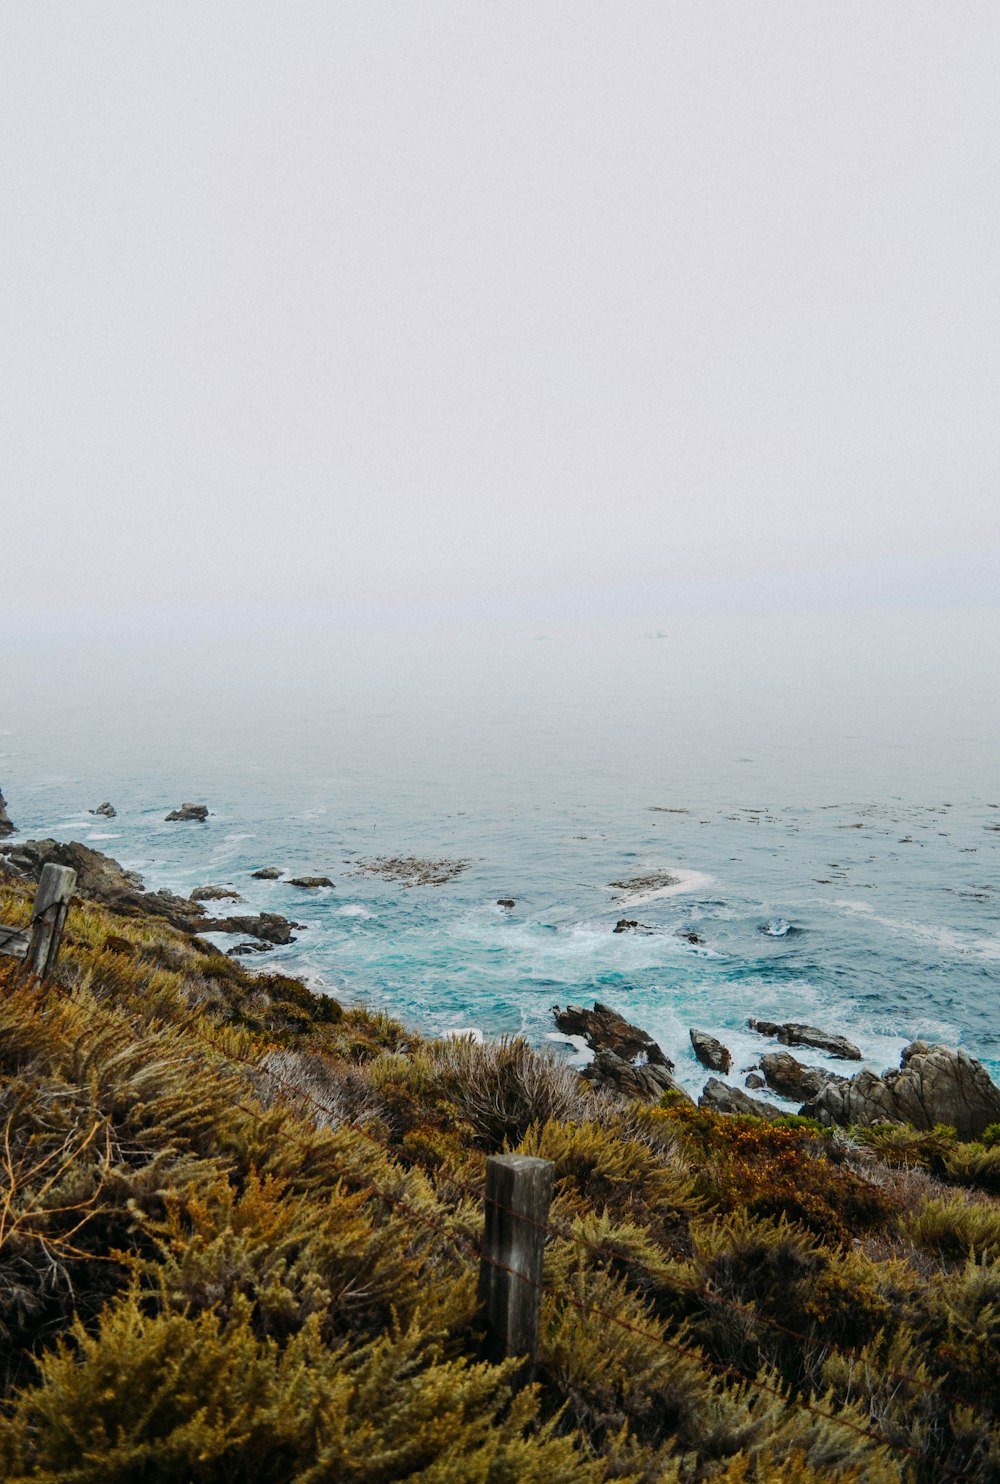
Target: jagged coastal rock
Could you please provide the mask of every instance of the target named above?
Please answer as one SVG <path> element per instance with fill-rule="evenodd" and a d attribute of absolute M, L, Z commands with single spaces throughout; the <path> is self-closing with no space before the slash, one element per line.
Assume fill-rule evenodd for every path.
<path fill-rule="evenodd" d="M 728 1073 L 732 1065 L 732 1057 L 730 1051 L 716 1038 L 703 1031 L 692 1028 L 689 1033 L 692 1046 L 698 1061 L 710 1070 Z"/>
<path fill-rule="evenodd" d="M 142 879 L 137 873 L 125 870 L 112 858 L 78 842 L 58 842 L 51 837 L 37 840 L 28 840 L 5 848 L 3 852 L 9 865 L 20 874 L 37 878 L 43 865 L 50 862 L 71 867 L 77 872 L 77 893 L 115 905 L 115 897 L 124 894 L 136 895 L 144 892 Z"/>
<path fill-rule="evenodd" d="M 627 932 L 636 932 L 646 934 L 651 934 L 654 930 L 650 927 L 634 919 L 621 918 L 617 922 L 612 931 L 616 934 L 621 934 Z"/>
<path fill-rule="evenodd" d="M 94 815 L 112 819 L 117 817 L 117 809 L 108 801 L 104 801 L 95 808 L 87 811 Z"/>
<path fill-rule="evenodd" d="M 232 888 L 215 885 L 206 885 L 194 889 L 190 894 L 190 900 L 197 902 L 205 901 L 226 900 L 237 902 L 242 900 L 239 892 Z"/>
<path fill-rule="evenodd" d="M 761 1069 L 768 1086 L 780 1095 L 802 1102 L 817 1095 L 828 1082 L 843 1082 L 848 1079 L 822 1068 L 811 1067 L 799 1061 L 788 1052 L 765 1053 L 761 1058 Z"/>
<path fill-rule="evenodd" d="M 219 932 L 245 935 L 271 945 L 284 945 L 296 942 L 291 929 L 302 926 L 276 913 L 261 912 L 255 915 L 235 915 L 219 919 L 207 919 L 199 925 L 198 932 Z"/>
<path fill-rule="evenodd" d="M 72 867 L 77 873 L 77 895 L 101 902 L 125 916 L 158 916 L 184 932 L 194 935 L 209 931 L 234 932 L 257 938 L 271 945 L 293 942 L 292 929 L 299 926 L 274 913 L 218 920 L 208 919 L 200 901 L 180 897 L 169 891 L 146 892 L 140 875 L 124 869 L 114 859 L 78 842 L 58 842 L 52 839 L 26 841 L 4 849 L 2 853 L 8 865 L 19 874 L 37 879 L 44 865 L 51 862 Z"/>
<path fill-rule="evenodd" d="M 611 1087 L 627 1096 L 643 1100 L 657 1100 L 665 1092 L 673 1092 L 692 1102 L 687 1093 L 672 1076 L 673 1064 L 649 1034 L 630 1023 L 609 1007 L 595 1001 L 593 1011 L 568 1004 L 564 1009 L 554 1005 L 553 1013 L 557 1027 L 566 1035 L 582 1037 L 595 1055 L 583 1075 L 597 1085 Z"/>
<path fill-rule="evenodd" d="M 862 1060 L 862 1054 L 859 1048 L 842 1036 L 825 1032 L 821 1029 L 800 1023 L 790 1022 L 781 1024 L 750 1017 L 747 1021 L 749 1028 L 764 1036 L 777 1038 L 783 1045 L 804 1045 L 823 1051 L 836 1058 L 848 1060 Z"/>
<path fill-rule="evenodd" d="M 773 1104 L 752 1098 L 740 1089 L 731 1086 L 714 1077 L 708 1079 L 698 1102 L 698 1106 L 716 1113 L 735 1114 L 745 1116 L 754 1116 L 770 1120 L 782 1116 L 782 1110 Z"/>
<path fill-rule="evenodd" d="M 271 866 L 258 869 L 251 873 L 253 879 L 266 880 L 279 880 L 283 874 L 282 870 L 276 867 Z"/>
<path fill-rule="evenodd" d="M 900 1069 L 886 1071 L 881 1077 L 866 1069 L 847 1080 L 830 1080 L 800 1111 L 823 1123 L 840 1125 L 902 1122 L 926 1131 L 939 1123 L 953 1126 L 961 1139 L 977 1139 L 989 1125 L 1000 1122 L 1000 1091 L 982 1064 L 962 1050 L 915 1041 L 903 1050 Z"/>
<path fill-rule="evenodd" d="M 10 818 L 2 792 L 0 790 L 0 838 L 8 836 L 16 832 L 16 826 Z"/>
<path fill-rule="evenodd" d="M 179 808 L 171 811 L 165 818 L 165 822 L 184 821 L 190 821 L 203 822 L 207 820 L 209 812 L 207 804 L 183 803 Z"/>
<path fill-rule="evenodd" d="M 328 876 L 310 875 L 291 878 L 288 884 L 301 888 L 311 889 L 328 888 L 334 887 L 334 883 Z"/>

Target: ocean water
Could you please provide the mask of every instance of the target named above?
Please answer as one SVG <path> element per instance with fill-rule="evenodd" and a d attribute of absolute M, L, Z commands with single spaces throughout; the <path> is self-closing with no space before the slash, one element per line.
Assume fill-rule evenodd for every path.
<path fill-rule="evenodd" d="M 142 872 L 148 885 L 185 893 L 207 883 L 235 886 L 251 910 L 276 910 L 304 924 L 295 944 L 245 961 L 298 971 L 345 1001 L 383 1008 L 424 1032 L 518 1033 L 578 1060 L 578 1050 L 553 1038 L 552 1005 L 603 1000 L 655 1035 L 692 1091 L 705 1082 L 687 1039 L 691 1025 L 716 1034 L 733 1049 L 735 1083 L 768 1044 L 747 1029 L 747 1016 L 808 1021 L 856 1040 L 869 1066 L 887 1068 L 914 1036 L 963 1045 L 1000 1075 L 1000 791 L 996 770 L 996 689 L 989 687 L 998 624 L 978 617 L 853 621 L 829 635 L 819 619 L 789 630 L 788 621 L 672 624 L 670 631 L 442 636 L 352 633 L 349 644 L 261 633 L 204 651 L 195 640 L 113 658 L 108 648 L 68 671 L 54 694 L 22 672 L 21 705 L 2 714 L 0 782 L 22 833 L 80 839 Z M 403 855 L 467 860 L 467 869 L 445 886 L 403 887 L 361 870 L 364 859 Z M 332 877 L 336 887 L 313 892 L 250 877 L 261 865 Z M 638 901 L 611 884 L 656 871 L 678 878 L 669 892 Z M 164 815 L 183 800 L 205 801 L 213 811 L 206 824 L 165 824 Z M 972 634 L 989 641 L 972 663 L 955 661 Z M 110 822 L 86 812 L 107 797 L 120 811 Z M 619 917 L 637 918 L 649 932 L 613 933 Z"/>

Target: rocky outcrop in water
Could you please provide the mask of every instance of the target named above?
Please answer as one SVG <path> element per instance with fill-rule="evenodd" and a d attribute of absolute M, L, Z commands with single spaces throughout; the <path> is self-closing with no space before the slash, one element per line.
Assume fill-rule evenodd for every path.
<path fill-rule="evenodd" d="M 280 879 L 283 874 L 282 870 L 276 867 L 271 866 L 258 869 L 251 873 L 253 879 L 268 880 L 272 881 Z"/>
<path fill-rule="evenodd" d="M 473 863 L 469 858 L 428 859 L 415 857 L 374 857 L 355 861 L 355 873 L 377 875 L 388 881 L 407 887 L 430 885 L 443 885 L 455 879 Z"/>
<path fill-rule="evenodd" d="M 727 1074 L 732 1066 L 732 1057 L 730 1051 L 719 1040 L 705 1032 L 692 1028 L 689 1033 L 692 1046 L 698 1061 L 710 1070 Z"/>
<path fill-rule="evenodd" d="M 303 876 L 291 878 L 288 884 L 296 887 L 308 889 L 330 888 L 334 887 L 334 883 L 328 876 Z"/>
<path fill-rule="evenodd" d="M 242 899 L 239 892 L 232 888 L 215 885 L 206 885 L 194 889 L 190 894 L 190 900 L 195 902 L 225 900 L 238 902 Z"/>
<path fill-rule="evenodd" d="M 210 932 L 232 933 L 254 938 L 273 946 L 296 942 L 291 929 L 301 926 L 276 913 L 261 912 L 255 915 L 235 915 L 218 919 L 205 919 L 198 927 L 199 933 Z"/>
<path fill-rule="evenodd" d="M 622 934 L 628 932 L 635 932 L 643 934 L 651 934 L 654 930 L 650 927 L 634 919 L 621 918 L 617 922 L 615 926 L 612 930 L 614 934 Z"/>
<path fill-rule="evenodd" d="M 708 1079 L 698 1102 L 699 1107 L 717 1113 L 759 1117 L 769 1120 L 781 1116 L 782 1110 L 770 1103 L 752 1098 L 741 1090 L 712 1077 Z"/>
<path fill-rule="evenodd" d="M 750 1017 L 747 1023 L 750 1028 L 763 1036 L 774 1037 L 786 1045 L 804 1045 L 823 1051 L 836 1058 L 848 1060 L 862 1060 L 862 1054 L 859 1048 L 842 1036 L 825 1032 L 821 1029 L 800 1023 L 790 1022 L 781 1024 Z"/>
<path fill-rule="evenodd" d="M 16 826 L 10 818 L 2 792 L 0 790 L 0 838 L 6 837 L 16 832 Z"/>
<path fill-rule="evenodd" d="M 845 1082 L 846 1078 L 822 1068 L 808 1066 L 799 1061 L 788 1052 L 765 1053 L 761 1058 L 761 1068 L 768 1086 L 777 1093 L 800 1102 L 816 1096 L 828 1082 Z"/>
<path fill-rule="evenodd" d="M 582 1074 L 598 1086 L 611 1087 L 627 1096 L 643 1100 L 657 1100 L 667 1091 L 692 1101 L 672 1076 L 673 1064 L 652 1037 L 606 1005 L 596 1001 L 592 1010 L 570 1005 L 564 1008 L 552 1007 L 556 1025 L 566 1035 L 582 1037 L 596 1055 Z"/>
<path fill-rule="evenodd" d="M 871 1124 L 881 1122 L 901 1122 L 926 1131 L 941 1123 L 954 1127 L 961 1138 L 977 1139 L 989 1125 L 1000 1122 L 1000 1091 L 981 1063 L 961 1050 L 915 1040 L 902 1052 L 900 1069 L 878 1075 L 866 1069 L 847 1080 L 829 1081 L 800 1111 L 828 1125 Z"/>
<path fill-rule="evenodd" d="M 87 811 L 96 816 L 101 816 L 110 819 L 117 818 L 117 811 L 110 801 L 104 801 L 95 808 Z"/>
<path fill-rule="evenodd" d="M 207 820 L 209 812 L 207 804 L 183 803 L 180 807 L 170 812 L 165 818 L 165 822 L 186 821 L 203 822 Z"/>

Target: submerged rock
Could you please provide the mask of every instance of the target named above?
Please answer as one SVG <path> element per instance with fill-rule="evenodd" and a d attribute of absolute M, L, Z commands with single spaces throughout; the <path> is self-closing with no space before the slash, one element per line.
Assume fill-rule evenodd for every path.
<path fill-rule="evenodd" d="M 508 898 L 497 899 L 497 905 L 509 910 L 514 908 L 516 905 L 516 899 Z"/>
<path fill-rule="evenodd" d="M 100 816 L 112 819 L 117 817 L 117 811 L 110 801 L 104 801 L 95 808 L 87 811 L 96 816 Z"/>
<path fill-rule="evenodd" d="M 712 1077 L 708 1079 L 698 1102 L 698 1106 L 713 1112 L 746 1116 L 753 1116 L 770 1120 L 782 1116 L 782 1110 L 772 1104 L 750 1097 L 741 1090 Z"/>
<path fill-rule="evenodd" d="M 682 878 L 673 873 L 665 871 L 657 871 L 630 878 L 613 881 L 608 886 L 613 890 L 633 894 L 659 892 L 681 884 Z"/>
<path fill-rule="evenodd" d="M 728 1073 L 732 1065 L 732 1057 L 730 1052 L 719 1040 L 705 1032 L 692 1028 L 689 1032 L 692 1047 L 699 1062 L 710 1070 Z"/>
<path fill-rule="evenodd" d="M 556 1025 L 565 1035 L 582 1037 L 595 1055 L 583 1075 L 599 1086 L 610 1086 L 628 1096 L 645 1100 L 657 1100 L 665 1092 L 677 1093 L 691 1102 L 689 1096 L 672 1076 L 673 1064 L 652 1037 L 606 1005 L 595 1001 L 593 1010 L 570 1005 L 563 1009 L 552 1007 Z"/>
<path fill-rule="evenodd" d="M 202 822 L 206 821 L 209 813 L 208 806 L 203 804 L 183 803 L 179 808 L 171 811 L 165 818 L 165 822 L 182 821 L 193 821 Z"/>
<path fill-rule="evenodd" d="M 250 873 L 254 879 L 267 880 L 278 880 L 284 874 L 281 869 L 272 866 L 261 868 Z"/>
<path fill-rule="evenodd" d="M 842 1036 L 825 1032 L 821 1029 L 800 1023 L 790 1022 L 781 1024 L 750 1017 L 747 1022 L 749 1027 L 762 1035 L 776 1038 L 785 1045 L 804 1045 L 823 1051 L 836 1058 L 848 1060 L 862 1060 L 862 1054 L 859 1048 Z"/>
<path fill-rule="evenodd" d="M 407 887 L 430 885 L 443 885 L 455 879 L 473 863 L 469 858 L 426 859 L 415 857 L 376 857 L 355 861 L 356 873 L 377 875 L 388 881 Z"/>
<path fill-rule="evenodd" d="M 233 958 L 248 956 L 253 954 L 271 951 L 274 945 L 267 941 L 255 941 L 242 942 L 227 950 L 227 956 Z"/>
<path fill-rule="evenodd" d="M 16 827 L 12 820 L 10 819 L 2 792 L 0 790 L 0 838 L 8 836 L 16 832 Z"/>
<path fill-rule="evenodd" d="M 317 889 L 326 887 L 333 888 L 335 883 L 328 877 L 324 876 L 300 876 L 302 877 L 291 878 L 288 884 L 301 888 L 312 889 Z"/>
<path fill-rule="evenodd" d="M 821 1068 L 808 1066 L 800 1062 L 788 1052 L 765 1053 L 761 1058 L 761 1067 L 768 1085 L 777 1093 L 801 1102 L 816 1095 L 829 1081 L 844 1082 L 846 1078 Z"/>
<path fill-rule="evenodd" d="M 901 1122 L 926 1131 L 938 1123 L 951 1125 L 962 1139 L 977 1139 L 990 1124 L 1000 1122 L 1000 1088 L 992 1081 L 984 1066 L 964 1051 L 915 1040 L 902 1052 L 900 1069 L 878 1075 L 866 1069 L 847 1080 L 828 1081 L 801 1111 L 823 1123 L 841 1125 Z"/>
<path fill-rule="evenodd" d="M 622 918 L 617 921 L 612 931 L 616 934 L 621 934 L 627 932 L 636 932 L 646 934 L 652 933 L 654 929 L 646 925 L 641 923 L 637 920 Z"/>

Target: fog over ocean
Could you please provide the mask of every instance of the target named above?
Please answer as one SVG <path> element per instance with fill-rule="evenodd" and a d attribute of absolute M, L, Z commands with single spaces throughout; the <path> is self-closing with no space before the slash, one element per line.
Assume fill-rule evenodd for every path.
<path fill-rule="evenodd" d="M 655 622 L 570 620 L 400 624 L 246 616 L 227 630 L 131 632 L 126 617 L 53 647 L 43 632 L 13 644 L 0 728 L 0 785 L 23 835 L 81 839 L 143 873 L 148 886 L 186 892 L 205 883 L 234 884 L 254 910 L 277 910 L 306 925 L 296 943 L 253 961 L 301 971 L 342 998 L 381 1007 L 422 1031 L 522 1032 L 538 1045 L 552 1034 L 551 1005 L 602 999 L 652 1032 L 693 1089 L 705 1079 L 687 1044 L 690 1025 L 718 1034 L 735 1052 L 734 1081 L 765 1044 L 746 1030 L 746 1016 L 806 1020 L 855 1039 L 876 1070 L 894 1063 L 903 1044 L 917 1035 L 961 1045 L 1000 1071 L 1000 774 L 997 769 L 999 612 L 958 610 L 702 616 Z M 362 858 L 401 855 L 468 859 L 472 864 L 448 885 L 406 888 L 356 870 Z M 680 877 L 680 890 L 633 905 L 609 884 L 659 870 Z M 336 889 L 314 893 L 249 876 L 263 865 L 332 876 Z M 165 824 L 163 815 L 184 800 L 208 803 L 207 824 Z M 636 917 L 653 932 L 613 934 L 620 916 Z M 108 822 L 86 812 L 107 797 L 120 813 Z"/>

